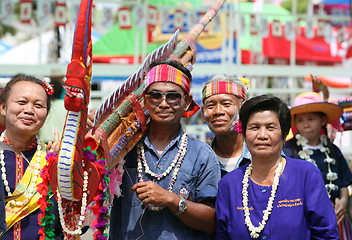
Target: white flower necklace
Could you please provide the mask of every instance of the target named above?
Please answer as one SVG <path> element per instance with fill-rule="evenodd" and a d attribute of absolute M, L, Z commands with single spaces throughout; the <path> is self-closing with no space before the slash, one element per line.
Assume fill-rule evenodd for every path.
<path fill-rule="evenodd" d="M 82 173 L 84 174 L 83 189 L 82 205 L 81 206 L 80 217 L 78 222 L 77 227 L 75 230 L 71 230 L 66 226 L 63 213 L 62 200 L 59 189 L 57 188 L 58 207 L 60 220 L 61 225 L 64 232 L 71 235 L 78 235 L 82 233 L 81 230 L 83 223 L 85 219 L 85 215 L 87 204 L 87 196 L 88 196 L 87 192 L 88 178 L 88 174 L 86 170 Z"/>
<path fill-rule="evenodd" d="M 272 210 L 274 200 L 276 196 L 276 191 L 278 187 L 279 183 L 279 178 L 283 167 L 283 163 L 281 159 L 276 170 L 275 169 L 275 174 L 271 192 L 271 195 L 268 201 L 267 207 L 264 213 L 263 220 L 260 222 L 258 227 L 255 227 L 252 223 L 250 218 L 250 214 L 248 206 L 248 196 L 249 178 L 251 174 L 253 166 L 251 162 L 246 169 L 243 179 L 242 183 L 243 183 L 242 193 L 243 197 L 242 204 L 243 202 L 243 207 L 245 219 L 245 223 L 250 233 L 251 238 L 258 238 L 260 233 L 264 228 L 271 212 Z"/>
<path fill-rule="evenodd" d="M 331 191 L 333 191 L 338 190 L 338 186 L 332 182 L 338 179 L 338 175 L 337 173 L 332 171 L 331 169 L 331 165 L 335 165 L 336 164 L 336 160 L 330 157 L 329 154 L 330 152 L 328 147 L 325 146 L 327 146 L 327 142 L 326 135 L 321 135 L 320 139 L 322 144 L 320 148 L 318 149 L 323 153 L 324 153 L 326 158 L 324 159 L 324 163 L 328 164 L 327 165 L 328 172 L 326 176 L 327 180 L 329 180 L 329 183 L 324 186 L 326 187 L 329 197 L 331 197 Z M 298 133 L 295 136 L 297 140 L 297 146 L 301 146 L 302 150 L 298 152 L 298 154 L 300 158 L 305 160 L 311 162 L 317 166 L 315 159 L 314 161 L 310 156 L 315 152 L 306 145 L 308 141 L 305 137 Z"/>
<path fill-rule="evenodd" d="M 181 138 L 181 142 L 179 150 L 170 166 L 166 169 L 164 173 L 160 174 L 156 174 L 150 170 L 145 157 L 144 147 L 142 142 L 137 145 L 137 174 L 139 181 L 139 182 L 143 182 L 143 178 L 142 173 L 143 167 L 144 165 L 145 170 L 145 174 L 147 174 L 153 177 L 158 181 L 162 178 L 166 177 L 171 171 L 175 166 L 169 186 L 168 191 L 171 192 L 174 184 L 177 178 L 178 173 L 182 163 L 187 150 L 188 141 L 187 138 L 187 134 L 188 133 L 184 132 Z M 148 210 L 159 211 L 165 207 L 163 207 L 148 205 Z M 143 161 L 143 165 L 142 167 L 142 163 Z"/>
<path fill-rule="evenodd" d="M 38 137 L 36 137 L 37 141 L 37 151 L 36 162 L 35 166 L 34 175 L 32 178 L 32 182 L 29 187 L 27 191 L 25 191 L 24 195 L 26 198 L 23 202 L 16 200 L 11 200 L 9 203 L 18 207 L 20 207 L 27 204 L 32 197 L 36 192 L 36 184 L 40 170 L 39 172 L 40 167 L 41 155 L 41 143 Z M 2 181 L 3 179 L 5 189 L 8 195 L 8 196 L 12 196 L 12 194 L 10 188 L 8 184 L 6 170 L 5 163 L 4 158 L 5 160 L 4 154 L 4 150 L 0 150 L 0 160 L 2 175 Z M 6 130 L 1 133 L 0 138 L 0 142 L 3 142 L 5 136 Z"/>

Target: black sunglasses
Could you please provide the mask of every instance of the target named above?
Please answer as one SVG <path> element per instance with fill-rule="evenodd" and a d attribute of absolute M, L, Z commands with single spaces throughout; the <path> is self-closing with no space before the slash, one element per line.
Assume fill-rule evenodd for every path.
<path fill-rule="evenodd" d="M 166 102 L 170 105 L 176 105 L 180 104 L 182 96 L 182 94 L 177 92 L 164 92 L 153 91 L 146 93 L 145 96 L 149 101 L 151 103 L 157 105 L 161 103 L 163 98 L 163 96 L 165 96 Z"/>

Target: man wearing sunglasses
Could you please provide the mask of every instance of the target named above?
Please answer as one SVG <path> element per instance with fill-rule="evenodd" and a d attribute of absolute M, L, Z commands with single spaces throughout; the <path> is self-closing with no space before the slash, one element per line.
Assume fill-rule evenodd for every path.
<path fill-rule="evenodd" d="M 147 87 L 144 93 L 144 107 L 149 112 L 150 118 L 147 134 L 125 157 L 125 162 L 126 171 L 123 177 L 121 198 L 115 199 L 111 213 L 110 240 L 123 239 L 208 239 L 209 235 L 215 233 L 215 224 L 214 219 L 215 215 L 214 204 L 217 191 L 217 184 L 220 179 L 220 169 L 214 153 L 210 147 L 184 132 L 180 123 L 181 117 L 189 117 L 200 108 L 192 99 L 190 93 L 191 73 L 180 63 L 172 59 L 153 63 L 145 79 Z"/>
<path fill-rule="evenodd" d="M 243 103 L 246 99 L 247 93 L 247 88 L 245 84 L 250 83 L 245 79 L 238 79 L 232 76 L 224 74 L 220 74 L 212 77 L 205 85 L 202 91 L 203 105 L 201 111 L 202 121 L 207 124 L 209 128 L 215 135 L 211 143 L 211 146 L 215 153 L 219 161 L 221 170 L 221 175 L 222 177 L 229 172 L 248 162 L 251 156 L 244 142 L 241 125 L 239 121 L 239 111 Z"/>

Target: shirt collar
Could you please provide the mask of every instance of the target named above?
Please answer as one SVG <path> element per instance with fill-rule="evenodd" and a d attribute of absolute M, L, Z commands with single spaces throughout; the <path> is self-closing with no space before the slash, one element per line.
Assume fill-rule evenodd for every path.
<path fill-rule="evenodd" d="M 177 148 L 180 148 L 181 140 L 181 138 L 183 134 L 183 129 L 181 124 L 180 127 L 179 131 L 175 137 L 169 143 L 166 147 L 163 152 L 167 151 L 170 148 L 174 145 L 177 144 Z M 148 138 L 148 134 L 146 134 L 144 139 L 143 141 L 146 147 L 148 147 L 150 149 L 155 149 L 155 148 Z"/>

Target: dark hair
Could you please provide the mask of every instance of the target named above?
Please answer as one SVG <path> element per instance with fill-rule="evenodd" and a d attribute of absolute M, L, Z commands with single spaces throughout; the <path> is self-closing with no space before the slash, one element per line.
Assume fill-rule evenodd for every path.
<path fill-rule="evenodd" d="M 244 136 L 246 135 L 246 129 L 249 119 L 254 113 L 266 111 L 272 111 L 277 114 L 281 129 L 282 134 L 282 138 L 284 141 L 291 127 L 291 121 L 292 119 L 289 108 L 287 106 L 282 100 L 276 97 L 268 95 L 261 95 L 252 98 L 244 102 L 240 110 L 239 117 L 240 115 L 240 120 L 242 124 L 242 128 Z"/>
<path fill-rule="evenodd" d="M 35 83 L 39 85 L 44 89 L 43 85 L 43 81 L 35 77 L 29 75 L 19 74 L 17 75 L 15 75 L 6 85 L 2 91 L 0 95 L 0 102 L 6 104 L 6 100 L 7 100 L 11 91 L 12 87 L 15 83 L 23 81 L 27 82 L 31 82 Z M 50 111 L 51 103 L 49 96 L 46 93 L 47 97 L 47 109 L 48 113 Z"/>
<path fill-rule="evenodd" d="M 192 80 L 192 76 L 190 72 L 187 68 L 183 66 L 183 64 L 175 60 L 169 59 L 164 59 L 166 60 L 156 61 L 151 63 L 149 67 L 149 71 L 154 67 L 161 64 L 166 64 L 178 69 L 178 70 L 182 71 L 189 79 L 191 83 Z"/>
<path fill-rule="evenodd" d="M 49 96 L 51 100 L 58 99 L 60 99 L 61 95 L 63 91 L 63 85 L 57 80 L 51 80 L 50 84 L 53 86 L 54 92 L 51 96 Z"/>

